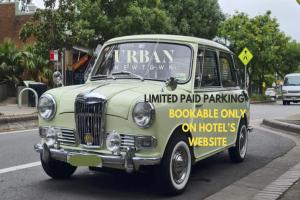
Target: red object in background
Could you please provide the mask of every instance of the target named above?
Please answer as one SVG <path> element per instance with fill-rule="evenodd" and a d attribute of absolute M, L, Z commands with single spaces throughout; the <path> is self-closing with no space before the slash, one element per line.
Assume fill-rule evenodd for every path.
<path fill-rule="evenodd" d="M 54 59 L 54 51 L 52 50 L 50 50 L 50 61 L 53 61 Z"/>
<path fill-rule="evenodd" d="M 58 61 L 58 51 L 56 50 L 50 50 L 50 61 Z"/>

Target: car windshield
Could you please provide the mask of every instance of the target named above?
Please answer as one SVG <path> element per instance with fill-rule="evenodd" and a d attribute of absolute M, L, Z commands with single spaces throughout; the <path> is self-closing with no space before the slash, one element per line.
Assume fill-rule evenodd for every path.
<path fill-rule="evenodd" d="M 179 83 L 183 83 L 189 80 L 190 75 L 192 51 L 190 47 L 185 45 L 156 42 L 145 42 L 141 43 L 135 42 L 133 43 L 125 43 L 109 45 L 104 48 L 94 68 L 92 75 L 92 80 L 95 80 L 105 78 L 124 78 L 128 79 L 133 78 L 164 81 L 171 77 L 176 78 Z"/>
<path fill-rule="evenodd" d="M 300 76 L 289 76 L 285 78 L 284 82 L 284 86 L 300 86 Z"/>

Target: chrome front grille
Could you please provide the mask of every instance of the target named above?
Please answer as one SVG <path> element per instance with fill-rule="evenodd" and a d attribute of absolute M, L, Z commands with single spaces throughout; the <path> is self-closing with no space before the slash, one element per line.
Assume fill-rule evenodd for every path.
<path fill-rule="evenodd" d="M 105 110 L 105 106 L 106 100 L 98 95 L 88 93 L 90 94 L 82 94 L 77 96 L 75 103 L 75 110 L 76 128 L 79 138 L 80 144 L 87 146 L 94 147 L 98 147 L 102 146 L 104 129 L 103 125 L 103 121 Z"/>
<path fill-rule="evenodd" d="M 120 148 L 122 150 L 126 150 L 127 147 L 135 148 L 135 137 L 131 135 L 126 135 L 122 134 L 120 135 L 121 139 L 121 143 Z"/>
<path fill-rule="evenodd" d="M 62 135 L 58 135 L 57 142 L 58 140 L 59 144 L 66 145 L 72 145 L 72 146 L 76 144 L 76 139 L 74 133 L 74 131 L 73 130 L 61 128 Z"/>

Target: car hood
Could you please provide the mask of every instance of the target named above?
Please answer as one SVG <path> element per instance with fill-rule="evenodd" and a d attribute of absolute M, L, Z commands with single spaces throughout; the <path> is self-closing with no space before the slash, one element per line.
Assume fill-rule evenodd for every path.
<path fill-rule="evenodd" d="M 107 98 L 107 110 L 106 114 L 121 117 L 127 119 L 128 117 L 131 106 L 140 98 L 143 98 L 145 93 L 146 94 L 156 93 L 161 90 L 165 83 L 159 82 L 155 83 L 151 82 L 131 81 L 122 81 L 114 80 L 116 81 L 96 82 L 91 82 L 84 85 L 67 87 L 56 89 L 56 91 L 52 91 L 54 97 L 58 97 L 58 113 L 67 113 L 74 112 L 74 105 L 77 94 L 88 92 L 92 92 L 100 94 Z"/>

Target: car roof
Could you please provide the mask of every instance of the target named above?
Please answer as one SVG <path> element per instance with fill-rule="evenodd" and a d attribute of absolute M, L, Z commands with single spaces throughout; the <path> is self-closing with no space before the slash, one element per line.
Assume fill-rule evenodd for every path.
<path fill-rule="evenodd" d="M 300 76 L 300 73 L 290 73 L 292 74 L 287 74 L 286 77 L 293 76 Z"/>
<path fill-rule="evenodd" d="M 226 51 L 231 52 L 228 48 L 223 45 L 213 41 L 206 39 L 188 36 L 175 35 L 161 34 L 146 34 L 142 35 L 134 35 L 119 37 L 108 40 L 107 43 L 112 43 L 128 41 L 141 41 L 145 40 L 149 41 L 154 40 L 154 41 L 161 40 L 179 42 L 184 42 L 201 44 L 205 46 L 213 47 L 218 49 Z"/>

